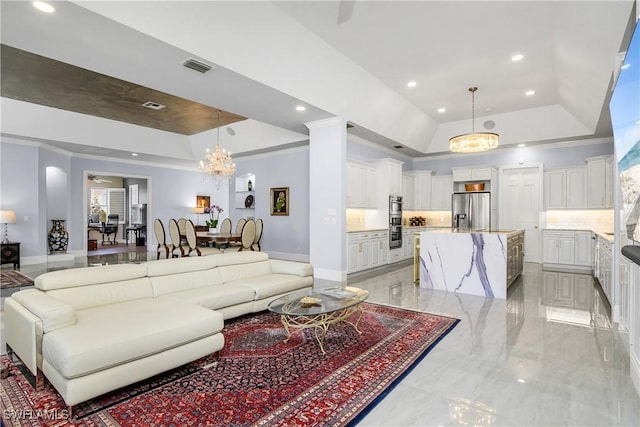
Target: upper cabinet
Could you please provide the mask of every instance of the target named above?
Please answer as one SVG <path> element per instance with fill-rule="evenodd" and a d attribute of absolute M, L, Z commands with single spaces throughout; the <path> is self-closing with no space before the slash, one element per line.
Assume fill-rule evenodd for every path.
<path fill-rule="evenodd" d="M 374 165 L 351 161 L 347 161 L 347 181 L 346 204 L 346 208 L 376 208 L 376 168 Z"/>
<path fill-rule="evenodd" d="M 555 168 L 544 170 L 544 192 L 546 209 L 583 209 L 587 208 L 596 209 L 613 209 L 613 182 L 614 174 L 613 156 L 600 156 L 586 159 L 587 165 L 562 168 Z"/>
<path fill-rule="evenodd" d="M 588 181 L 588 208 L 599 208 L 604 209 L 613 208 L 613 175 L 614 171 L 613 162 L 613 156 L 601 156 L 587 159 Z"/>
<path fill-rule="evenodd" d="M 489 166 L 474 166 L 472 167 L 458 167 L 452 168 L 453 192 L 461 192 L 465 191 L 465 183 L 485 183 L 484 191 L 496 192 L 498 188 L 497 183 L 497 169 Z"/>
<path fill-rule="evenodd" d="M 416 177 L 416 191 L 415 200 L 416 210 L 431 210 L 432 186 L 432 171 L 426 170 L 421 171 L 417 171 L 413 172 Z"/>
<path fill-rule="evenodd" d="M 432 186 L 431 187 L 431 210 L 444 210 L 451 211 L 451 198 L 453 191 L 453 182 L 452 175 L 435 175 L 431 177 Z"/>
<path fill-rule="evenodd" d="M 402 196 L 402 168 L 403 162 L 393 159 L 380 159 L 375 162 L 376 166 L 376 170 L 378 193 L 379 200 L 385 200 L 385 203 L 380 204 L 380 206 L 385 206 L 388 202 L 388 196 L 391 195 Z"/>
<path fill-rule="evenodd" d="M 576 166 L 578 167 L 551 169 L 544 172 L 545 183 L 545 201 L 547 209 L 561 209 L 570 208 L 575 209 L 587 207 L 587 168 L 583 166 Z"/>
<path fill-rule="evenodd" d="M 402 173 L 402 185 L 403 207 L 404 210 L 417 210 L 416 200 L 417 175 L 412 172 Z"/>

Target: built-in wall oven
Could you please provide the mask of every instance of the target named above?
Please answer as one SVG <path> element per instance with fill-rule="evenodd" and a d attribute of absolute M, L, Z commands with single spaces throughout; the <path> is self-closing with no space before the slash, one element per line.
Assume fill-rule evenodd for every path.
<path fill-rule="evenodd" d="M 394 249 L 402 247 L 402 196 L 395 196 L 391 195 L 389 198 L 389 248 Z"/>

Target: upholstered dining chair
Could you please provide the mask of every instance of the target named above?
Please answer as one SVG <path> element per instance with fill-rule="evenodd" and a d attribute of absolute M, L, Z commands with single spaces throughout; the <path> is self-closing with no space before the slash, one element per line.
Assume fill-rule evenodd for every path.
<path fill-rule="evenodd" d="M 220 234 L 231 234 L 231 231 L 232 223 L 230 218 L 224 218 L 221 224 L 220 229 Z"/>
<path fill-rule="evenodd" d="M 261 239 L 263 228 L 263 221 L 260 217 L 255 221 L 256 225 L 256 228 L 254 240 L 252 247 L 253 250 L 261 251 L 260 241 Z"/>
<path fill-rule="evenodd" d="M 254 241 L 256 230 L 256 224 L 254 220 L 247 220 L 244 225 L 241 232 L 241 244 L 238 246 L 231 246 L 225 249 L 225 252 L 249 250 L 254 250 L 252 246 Z"/>
<path fill-rule="evenodd" d="M 181 238 L 177 221 L 173 218 L 169 220 L 169 235 L 171 239 L 173 248 L 172 247 L 171 253 L 172 257 L 182 257 L 186 255 L 185 251 L 188 251 L 188 245 L 181 245 Z M 176 253 L 177 250 L 180 253 Z"/>
<path fill-rule="evenodd" d="M 184 245 L 186 242 L 186 223 L 187 219 L 185 218 L 179 218 L 177 221 L 179 231 L 181 238 L 181 243 Z"/>
<path fill-rule="evenodd" d="M 160 259 L 161 248 L 164 248 L 165 252 L 165 257 L 169 259 L 169 254 L 173 248 L 173 244 L 167 244 L 166 240 L 166 236 L 165 229 L 163 225 L 161 220 L 156 218 L 154 221 L 154 227 L 157 243 L 158 241 L 157 252 L 157 259 Z"/>
<path fill-rule="evenodd" d="M 237 223 L 236 225 L 235 232 L 236 234 L 240 234 L 241 233 L 245 223 L 246 223 L 247 219 L 245 218 L 240 218 Z"/>
<path fill-rule="evenodd" d="M 198 256 L 216 254 L 223 253 L 219 249 L 211 247 L 199 247 L 197 244 L 197 237 L 195 229 L 193 222 L 190 219 L 186 221 L 185 228 L 187 244 L 189 249 L 188 250 L 187 256 L 191 255 L 191 253 L 195 251 Z"/>

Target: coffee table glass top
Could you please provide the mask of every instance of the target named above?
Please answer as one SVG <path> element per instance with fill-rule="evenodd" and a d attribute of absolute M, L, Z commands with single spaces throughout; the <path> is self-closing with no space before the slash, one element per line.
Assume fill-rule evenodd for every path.
<path fill-rule="evenodd" d="M 269 304 L 268 309 L 273 312 L 280 315 L 299 316 L 305 316 L 329 313 L 355 306 L 366 300 L 369 294 L 368 291 L 359 288 L 346 286 L 334 288 L 306 290 L 300 291 L 285 295 L 273 301 Z"/>

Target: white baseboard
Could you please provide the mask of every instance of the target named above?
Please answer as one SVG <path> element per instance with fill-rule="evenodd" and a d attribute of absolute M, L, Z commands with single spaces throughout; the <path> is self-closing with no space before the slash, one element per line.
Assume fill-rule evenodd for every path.
<path fill-rule="evenodd" d="M 328 280 L 334 282 L 346 282 L 347 278 L 347 272 L 345 271 L 333 270 L 317 268 L 314 267 L 314 279 L 319 279 Z"/>
<path fill-rule="evenodd" d="M 630 375 L 633 383 L 637 392 L 640 396 L 640 361 L 634 353 L 632 348 L 630 359 Z"/>
<path fill-rule="evenodd" d="M 264 251 L 269 254 L 269 258 L 302 262 L 309 262 L 309 254 L 288 253 L 269 251 Z"/>
<path fill-rule="evenodd" d="M 21 265 L 43 264 L 47 263 L 47 255 L 38 255 L 40 256 L 21 257 L 20 261 Z"/>
<path fill-rule="evenodd" d="M 55 253 L 47 256 L 47 263 L 65 262 L 69 262 L 69 261 L 73 262 L 75 259 L 75 255 L 72 253 Z"/>

